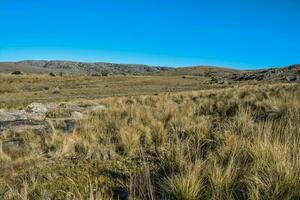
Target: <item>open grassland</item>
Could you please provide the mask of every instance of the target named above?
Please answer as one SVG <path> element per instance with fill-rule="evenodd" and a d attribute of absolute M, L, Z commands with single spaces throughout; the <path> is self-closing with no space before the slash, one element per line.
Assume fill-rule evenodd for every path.
<path fill-rule="evenodd" d="M 37 135 L 30 132 L 20 135 L 8 132 L 1 135 L 1 141 L 14 137 L 23 138 L 25 145 L 21 148 L 7 150 L 0 147 L 0 199 L 133 199 L 170 199 L 187 200 L 210 199 L 216 200 L 225 199 L 249 199 L 253 200 L 264 199 L 274 199 L 296 200 L 300 198 L 300 86 L 295 84 L 274 84 L 272 85 L 245 85 L 238 88 L 229 88 L 187 92 L 163 93 L 156 95 L 146 95 L 122 97 L 113 97 L 93 100 L 106 105 L 107 109 L 90 114 L 87 119 L 81 119 L 74 133 L 66 134 L 56 131 L 52 134 Z M 50 91 L 59 85 L 62 99 L 90 90 L 94 91 L 96 96 L 115 94 L 114 92 L 121 91 L 129 95 L 164 91 L 176 82 L 180 86 L 175 90 L 188 89 L 199 89 L 194 84 L 199 80 L 175 79 L 169 77 L 159 78 L 160 83 L 155 82 L 156 78 L 150 77 L 133 78 L 129 77 L 112 78 L 106 77 L 104 82 L 96 77 L 66 78 L 65 80 L 55 77 L 52 82 L 46 84 L 43 77 L 39 78 L 31 77 L 39 99 L 50 100 L 48 91 L 40 89 L 48 86 Z M 10 89 L 0 96 L 1 102 L 8 106 L 6 99 L 19 100 L 29 94 L 25 87 L 31 87 L 28 80 L 22 82 L 22 78 L 18 79 L 22 83 L 24 92 L 19 95 L 20 87 L 16 84 L 14 93 Z M 104 90 L 107 84 L 111 89 Z M 6 81 L 10 78 L 0 77 Z"/>
<path fill-rule="evenodd" d="M 106 77 L 94 76 L 61 76 L 52 77 L 48 75 L 27 75 L 17 76 L 6 74 L 0 74 L 0 108 L 6 107 L 6 108 L 23 106 L 35 101 L 42 102 L 65 101 L 70 101 L 76 99 L 95 99 L 103 97 L 120 96 L 128 96 L 146 94 L 155 94 L 168 92 L 197 90 L 209 88 L 225 87 L 220 85 L 214 85 L 203 84 L 209 80 L 209 78 L 203 77 L 196 77 L 168 76 L 110 76 Z"/>

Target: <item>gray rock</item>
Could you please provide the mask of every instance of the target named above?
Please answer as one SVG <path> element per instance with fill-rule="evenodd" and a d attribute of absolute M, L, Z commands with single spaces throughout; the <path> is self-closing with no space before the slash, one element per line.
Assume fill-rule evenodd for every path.
<path fill-rule="evenodd" d="M 0 110 L 0 122 L 6 122 L 13 121 L 26 120 L 30 118 L 30 116 L 28 116 L 26 112 L 22 110 L 18 111 L 15 111 L 7 112 L 3 110 Z"/>
<path fill-rule="evenodd" d="M 47 105 L 46 107 L 44 104 L 40 103 L 31 103 L 31 104 L 27 106 L 26 111 L 30 113 L 45 113 L 45 115 L 48 111 Z"/>
<path fill-rule="evenodd" d="M 243 75 L 242 75 L 236 78 L 235 80 L 238 81 L 244 81 L 251 80 L 255 80 L 260 81 L 265 79 L 263 78 L 265 78 L 263 74 L 245 74 Z"/>
<path fill-rule="evenodd" d="M 63 120 L 66 125 L 63 129 L 63 132 L 70 133 L 75 129 L 77 121 L 84 118 L 84 115 L 93 112 L 105 109 L 107 108 L 103 105 L 97 104 L 78 104 L 70 103 L 58 105 L 52 104 L 45 105 L 40 103 L 32 103 L 23 110 L 18 110 L 10 111 L 0 110 L 0 133 L 6 130 L 12 131 L 18 133 L 24 133 L 29 130 L 31 130 L 36 133 L 48 133 L 52 132 L 52 128 L 46 119 L 47 114 L 52 110 L 61 109 L 66 112 L 71 114 L 66 118 L 53 118 L 49 120 Z"/>
<path fill-rule="evenodd" d="M 23 120 L 15 120 L 17 121 L 12 121 L 2 122 L 0 120 L 0 133 L 7 130 L 10 131 L 18 133 L 24 133 L 28 131 L 32 131 L 36 133 L 47 133 L 51 132 L 51 128 L 47 122 L 45 121 L 41 121 Z"/>
<path fill-rule="evenodd" d="M 46 114 L 44 113 L 33 113 L 35 112 L 29 113 L 23 110 L 17 111 L 5 112 L 7 111 L 1 110 L 0 111 L 0 123 L 3 122 L 21 121 L 24 120 L 42 121 L 44 121 L 46 117 Z"/>
<path fill-rule="evenodd" d="M 291 76 L 287 76 L 286 79 L 289 83 L 290 82 L 297 81 L 298 79 L 299 78 L 295 75 Z"/>
<path fill-rule="evenodd" d="M 12 114 L 1 109 L 0 112 L 0 122 L 15 121 L 16 119 L 16 117 Z"/>
<path fill-rule="evenodd" d="M 40 121 L 44 121 L 46 118 L 46 113 L 27 113 L 26 115 L 28 120 Z"/>
<path fill-rule="evenodd" d="M 17 110 L 11 111 L 9 112 L 4 110 L 0 110 L 0 132 L 6 130 L 10 130 L 14 132 L 21 133 L 25 132 L 30 129 L 34 131 L 35 132 L 39 132 L 48 131 L 49 129 L 48 125 L 45 121 L 46 117 L 46 114 L 48 111 L 47 107 L 43 104 L 37 103 L 32 103 L 24 110 Z"/>

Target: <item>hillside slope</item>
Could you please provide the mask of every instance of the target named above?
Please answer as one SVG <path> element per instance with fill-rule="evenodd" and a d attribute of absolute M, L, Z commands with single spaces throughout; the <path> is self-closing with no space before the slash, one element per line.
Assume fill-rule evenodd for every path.
<path fill-rule="evenodd" d="M 174 68 L 171 70 L 164 71 L 160 72 L 160 74 L 165 75 L 182 75 L 201 76 L 209 76 L 213 74 L 217 74 L 221 75 L 228 74 L 237 73 L 241 71 L 233 69 L 228 68 L 213 66 L 193 66 L 191 67 L 182 67 Z"/>
<path fill-rule="evenodd" d="M 68 61 L 46 61 L 42 60 L 40 61 L 30 60 L 25 61 L 15 62 L 0 62 L 0 72 L 5 73 L 10 73 L 14 71 L 21 71 L 27 73 L 61 73 L 74 75 L 78 75 L 107 74 L 142 74 L 153 73 L 168 70 L 171 68 L 163 67 L 150 66 L 138 64 L 123 64 L 105 63 L 101 62 L 93 63 L 78 62 Z"/>

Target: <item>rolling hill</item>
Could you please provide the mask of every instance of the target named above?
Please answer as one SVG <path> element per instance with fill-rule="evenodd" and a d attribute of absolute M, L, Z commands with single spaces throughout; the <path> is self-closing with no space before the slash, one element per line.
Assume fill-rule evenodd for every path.
<path fill-rule="evenodd" d="M 11 73 L 17 71 L 29 74 L 47 74 L 51 73 L 54 74 L 75 75 L 117 75 L 149 75 L 172 76 L 182 76 L 205 77 L 210 77 L 213 83 L 223 83 L 229 81 L 245 81 L 254 80 L 258 81 L 265 80 L 269 80 L 291 82 L 300 82 L 300 64 L 291 65 L 286 67 L 278 67 L 261 70 L 239 70 L 221 67 L 209 66 L 180 67 L 176 68 L 156 66 L 151 66 L 140 64 L 121 64 L 98 62 L 92 63 L 68 61 L 64 61 L 26 60 L 27 61 L 11 62 L 0 62 L 0 73 Z"/>
<path fill-rule="evenodd" d="M 5 73 L 10 73 L 14 71 L 20 71 L 26 73 L 60 73 L 72 75 L 84 75 L 119 74 L 143 74 L 152 73 L 169 70 L 172 68 L 164 67 L 150 66 L 139 64 L 119 64 L 99 62 L 93 63 L 78 62 L 68 61 L 56 61 L 34 60 L 25 60 L 27 61 L 13 62 L 0 62 L 0 72 Z"/>

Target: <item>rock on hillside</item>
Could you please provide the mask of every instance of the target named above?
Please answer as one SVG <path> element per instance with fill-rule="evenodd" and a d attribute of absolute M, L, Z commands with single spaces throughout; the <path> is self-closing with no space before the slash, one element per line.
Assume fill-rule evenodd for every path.
<path fill-rule="evenodd" d="M 247 71 L 242 73 L 238 76 L 234 78 L 235 81 L 250 80 L 255 80 L 259 81 L 264 80 L 270 80 L 284 82 L 299 82 L 300 80 L 300 65 L 291 65 L 291 66 L 280 68 L 272 68 L 265 70 L 259 70 Z"/>

